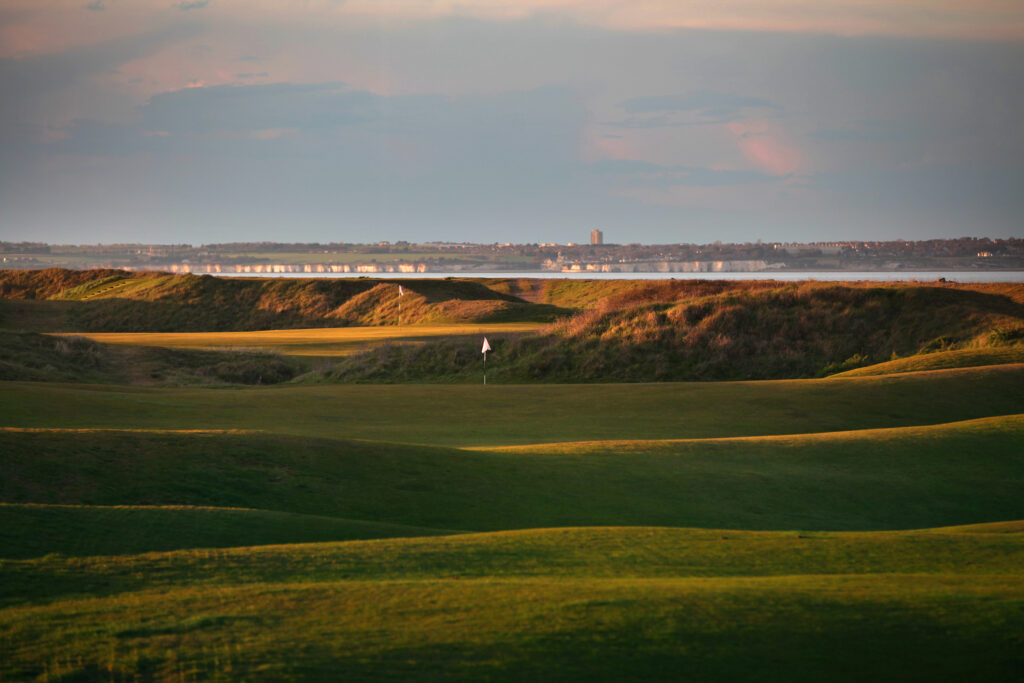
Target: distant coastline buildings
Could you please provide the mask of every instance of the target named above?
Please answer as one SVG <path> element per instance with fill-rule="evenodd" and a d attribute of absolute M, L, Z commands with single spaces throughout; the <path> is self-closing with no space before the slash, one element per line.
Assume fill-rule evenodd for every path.
<path fill-rule="evenodd" d="M 774 242 L 646 245 L 638 243 L 606 244 L 602 230 L 594 229 L 585 243 L 433 243 L 381 242 L 368 244 L 322 243 L 235 243 L 195 246 L 184 244 L 51 245 L 0 241 L 0 267 L 18 269 L 57 267 L 100 267 L 133 270 L 168 270 L 176 273 L 276 275 L 385 275 L 443 273 L 468 275 L 494 273 L 692 273 L 845 270 L 849 271 L 1024 270 L 1024 239 L 961 238 L 954 240 L 867 242 Z"/>
<path fill-rule="evenodd" d="M 174 273 L 191 273 L 212 274 L 221 273 L 252 274 L 327 273 L 421 273 L 429 272 L 428 264 L 422 263 L 368 264 L 263 264 L 223 265 L 215 263 L 193 264 L 187 262 L 178 264 L 169 264 L 168 269 Z M 456 270 L 461 270 L 460 266 L 452 266 Z"/>

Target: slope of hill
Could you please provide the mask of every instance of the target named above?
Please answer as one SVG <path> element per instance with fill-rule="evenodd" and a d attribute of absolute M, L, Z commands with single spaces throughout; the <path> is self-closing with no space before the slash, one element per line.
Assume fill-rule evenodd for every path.
<path fill-rule="evenodd" d="M 1024 345 L 1018 344 L 1009 346 L 994 346 L 953 350 L 918 354 L 841 372 L 830 376 L 834 378 L 859 377 L 908 372 L 919 372 L 931 370 L 1016 363 L 1024 363 Z"/>
<path fill-rule="evenodd" d="M 47 331 L 178 331 L 222 331 L 358 325 L 391 325 L 404 323 L 549 321 L 567 311 L 551 305 L 529 303 L 469 279 L 423 280 L 407 279 L 396 281 L 363 278 L 309 279 L 276 278 L 258 279 L 109 271 L 67 271 L 56 269 L 41 271 L 0 271 L 0 296 L 22 300 L 15 315 L 7 315 L 6 327 L 18 324 L 18 317 L 27 319 L 31 328 L 33 318 L 43 317 L 53 326 Z M 35 308 L 25 300 L 47 303 Z"/>
<path fill-rule="evenodd" d="M 974 575 L 978 577 L 1021 574 L 1024 567 L 1024 543 L 1018 522 L 893 531 L 853 532 L 758 531 L 660 527 L 580 527 L 434 535 L 295 544 L 139 554 L 125 552 L 116 575 L 103 556 L 77 555 L 75 560 L 38 556 L 0 565 L 0 578 L 16 578 L 25 567 L 64 568 L 87 584 L 106 577 L 108 585 L 96 585 L 90 593 L 111 595 L 145 588 L 158 589 L 189 581 L 205 585 L 308 583 L 312 581 L 365 580 L 400 581 L 460 578 L 637 579 L 892 574 Z M 73 595 L 78 587 L 67 580 L 33 586 L 28 593 L 51 598 Z M 0 604 L 16 604 L 26 599 L 21 586 L 0 582 Z M 1019 529 L 1016 534 L 999 531 L 1008 526 Z M 210 509 L 210 513 L 243 512 Z M 268 512 L 246 511 L 271 518 Z M 976 561 L 965 564 L 965 555 Z"/>
<path fill-rule="evenodd" d="M 758 533 L 639 528 L 546 530 L 502 534 L 222 550 L 194 550 L 126 557 L 64 558 L 57 556 L 0 562 L 1 675 L 12 680 L 331 680 L 506 681 L 543 680 L 633 681 L 678 680 L 681 674 L 710 682 L 748 680 L 799 682 L 1017 680 L 1024 659 L 1020 645 L 1024 591 L 1018 535 L 941 532 L 850 534 Z"/>
<path fill-rule="evenodd" d="M 0 558 L 38 557 L 52 553 L 68 556 L 114 555 L 193 548 L 226 547 L 401 537 L 426 537 L 449 532 L 419 527 L 243 508 L 182 506 L 99 506 L 22 504 L 0 503 Z"/>
<path fill-rule="evenodd" d="M 0 380 L 60 382 L 105 382 L 129 384 L 274 384 L 290 380 L 306 371 L 307 367 L 294 359 L 271 354 L 248 351 L 239 352 L 184 350 L 139 346 L 115 346 L 98 343 L 80 336 L 57 336 L 0 330 Z"/>
<path fill-rule="evenodd" d="M 1006 295 L 963 289 L 911 285 L 874 287 L 805 283 L 772 288 L 739 289 L 701 298 L 655 303 L 634 303 L 673 293 L 673 287 L 629 290 L 596 307 L 555 323 L 542 334 L 494 345 L 490 366 L 492 381 L 553 381 L 557 382 L 723 380 L 811 377 L 882 361 L 901 355 L 992 343 L 1024 335 L 1024 304 Z M 351 357 L 324 375 L 325 379 L 345 381 L 462 381 L 477 374 L 475 346 L 453 341 Z"/>

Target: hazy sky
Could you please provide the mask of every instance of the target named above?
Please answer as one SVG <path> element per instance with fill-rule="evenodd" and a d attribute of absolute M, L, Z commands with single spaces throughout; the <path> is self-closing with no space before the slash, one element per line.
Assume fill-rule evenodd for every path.
<path fill-rule="evenodd" d="M 448 240 L 490 242 L 584 241 L 591 227 L 603 229 L 609 242 L 690 242 L 1024 236 L 1024 1 L 1010 0 L 444 0 L 0 0 L 0 239 L 69 243 L 150 242 Z"/>

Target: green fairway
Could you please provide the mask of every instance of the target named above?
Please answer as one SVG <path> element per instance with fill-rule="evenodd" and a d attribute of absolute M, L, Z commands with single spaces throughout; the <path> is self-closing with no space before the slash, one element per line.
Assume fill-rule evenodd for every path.
<path fill-rule="evenodd" d="M 943 425 L 826 434 L 704 440 L 567 443 L 503 449 L 468 450 L 377 442 L 318 439 L 265 434 L 120 431 L 0 431 L 0 464 L 8 476 L 0 485 L 0 498 L 9 502 L 99 505 L 169 505 L 238 506 L 441 529 L 486 530 L 585 525 L 658 525 L 772 529 L 899 529 L 1024 518 L 1024 416 L 1008 416 Z"/>
<path fill-rule="evenodd" d="M 229 389 L 193 389 L 44 384 L 27 382 L 0 383 L 0 426 L 62 428 L 263 429 L 282 434 L 460 446 L 525 444 L 558 441 L 724 437 L 805 433 L 929 424 L 1024 412 L 1024 364 L 838 380 L 592 385 L 499 385 L 477 386 L 373 385 L 289 386 Z"/>
<path fill-rule="evenodd" d="M 434 535 L 445 532 L 426 528 L 242 508 L 178 506 L 103 506 L 16 504 L 0 503 L 0 558 L 35 557 L 53 553 L 65 555 L 113 555 L 175 549 L 259 545 Z"/>
<path fill-rule="evenodd" d="M 1024 446 L 1024 363 L 855 377 L 751 382 L 555 385 L 363 385 L 285 384 L 269 387 L 159 387 L 19 381 L 0 383 L 0 680 L 78 681 L 315 680 L 873 681 L 1012 680 L 1024 667 L 1024 521 Z"/>

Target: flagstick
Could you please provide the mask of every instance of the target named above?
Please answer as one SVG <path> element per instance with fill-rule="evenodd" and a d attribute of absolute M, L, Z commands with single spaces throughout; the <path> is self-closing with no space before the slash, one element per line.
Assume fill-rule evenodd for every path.
<path fill-rule="evenodd" d="M 481 351 L 483 355 L 483 384 L 486 385 L 486 365 L 487 351 L 491 350 L 491 349 L 486 337 L 484 337 L 482 346 Z"/>

